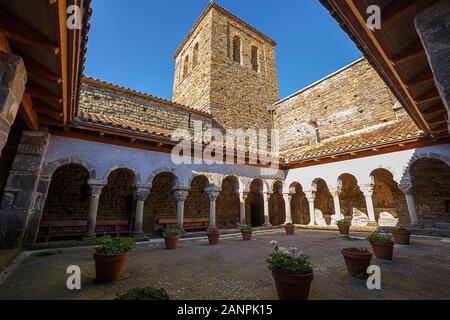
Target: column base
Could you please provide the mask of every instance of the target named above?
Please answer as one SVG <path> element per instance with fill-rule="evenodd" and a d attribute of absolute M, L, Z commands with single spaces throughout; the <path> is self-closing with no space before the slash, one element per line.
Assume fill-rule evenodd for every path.
<path fill-rule="evenodd" d="M 147 236 L 142 233 L 133 233 L 133 237 L 135 241 L 140 242 L 148 241 L 150 240 Z"/>
<path fill-rule="evenodd" d="M 84 234 L 82 240 L 84 242 L 92 242 L 97 240 L 97 235 L 95 234 Z"/>
<path fill-rule="evenodd" d="M 272 227 L 272 224 L 270 223 L 265 223 L 264 222 L 263 227 Z"/>
<path fill-rule="evenodd" d="M 376 222 L 369 222 L 367 226 L 372 227 L 377 227 L 380 225 Z"/>

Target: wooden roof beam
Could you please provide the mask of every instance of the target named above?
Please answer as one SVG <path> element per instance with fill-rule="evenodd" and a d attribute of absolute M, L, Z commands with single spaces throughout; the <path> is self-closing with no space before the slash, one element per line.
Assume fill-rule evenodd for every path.
<path fill-rule="evenodd" d="M 30 96 L 26 93 L 24 93 L 21 103 L 20 112 L 26 123 L 29 128 L 33 130 L 39 130 L 39 121 L 38 117 L 36 113 L 33 109 L 33 104 Z"/>
<path fill-rule="evenodd" d="M 62 120 L 63 113 L 62 112 L 57 110 L 51 106 L 40 100 L 36 99 L 34 100 L 33 101 L 33 108 L 36 112 L 47 115 L 57 120 Z"/>
<path fill-rule="evenodd" d="M 423 47 L 422 43 L 418 37 L 417 39 L 403 50 L 397 54 L 391 57 L 390 59 L 394 65 L 399 64 L 406 61 L 416 57 L 425 56 L 425 51 Z"/>
<path fill-rule="evenodd" d="M 439 101 L 430 107 L 423 110 L 422 113 L 426 116 L 434 115 L 434 114 L 439 112 L 443 113 L 447 112 L 446 111 L 442 103 Z"/>
<path fill-rule="evenodd" d="M 407 87 L 408 86 L 412 86 L 421 85 L 425 84 L 434 80 L 434 76 L 432 72 L 431 68 L 427 67 L 427 68 L 411 79 L 406 82 Z"/>
<path fill-rule="evenodd" d="M 405 0 L 397 1 L 399 0 L 393 0 L 387 7 L 382 10 L 382 17 L 381 19 L 382 23 L 382 27 L 387 24 L 391 24 L 395 22 L 407 11 L 411 10 L 416 5 L 416 1 L 412 0 L 403 1 Z"/>
<path fill-rule="evenodd" d="M 61 127 L 62 125 L 61 121 L 59 121 L 49 116 L 41 113 L 39 118 L 41 123 L 50 126 L 57 126 Z"/>
<path fill-rule="evenodd" d="M 28 73 L 40 78 L 47 80 L 54 81 L 60 83 L 62 80 L 62 76 L 58 75 L 37 63 L 28 57 L 24 55 L 19 53 L 19 55 L 23 58 L 24 62 L 27 72 Z"/>
<path fill-rule="evenodd" d="M 28 81 L 25 91 L 28 94 L 32 97 L 35 97 L 45 99 L 50 99 L 55 100 L 61 103 L 62 101 L 61 97 L 45 88 L 31 81 Z"/>
<path fill-rule="evenodd" d="M 438 100 L 442 99 L 441 98 L 439 94 L 439 93 L 435 87 L 432 88 L 432 89 L 421 96 L 415 98 L 415 101 L 419 104 L 421 104 Z"/>
<path fill-rule="evenodd" d="M 31 45 L 50 48 L 52 51 L 53 49 L 55 55 L 59 53 L 59 46 L 53 43 L 44 36 L 39 32 L 32 28 L 9 12 L 4 8 L 0 8 L 0 31 L 4 33 L 7 37 L 20 42 Z"/>

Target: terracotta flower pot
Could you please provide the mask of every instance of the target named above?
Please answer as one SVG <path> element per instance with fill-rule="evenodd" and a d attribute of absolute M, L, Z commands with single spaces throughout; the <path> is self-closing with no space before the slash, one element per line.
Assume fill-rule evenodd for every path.
<path fill-rule="evenodd" d="M 339 224 L 337 225 L 339 230 L 339 231 L 341 235 L 345 235 L 348 236 L 349 234 L 350 229 L 350 225 L 348 224 Z"/>
<path fill-rule="evenodd" d="M 295 226 L 292 224 L 288 224 L 284 225 L 284 227 L 285 230 L 287 235 L 293 235 L 295 232 Z"/>
<path fill-rule="evenodd" d="M 388 260 L 392 260 L 394 243 L 393 241 L 386 242 L 384 241 L 374 241 L 370 243 L 372 247 L 376 257 L 380 259 Z"/>
<path fill-rule="evenodd" d="M 123 274 L 125 267 L 129 255 L 128 251 L 124 253 L 115 255 L 107 255 L 98 253 L 94 253 L 95 266 L 96 272 L 96 282 L 103 283 L 113 281 L 120 277 Z"/>
<path fill-rule="evenodd" d="M 404 245 L 410 245 L 410 231 L 408 230 L 393 230 L 392 233 L 394 240 L 395 244 Z"/>
<path fill-rule="evenodd" d="M 244 241 L 250 241 L 252 238 L 252 231 L 242 231 L 242 236 Z"/>
<path fill-rule="evenodd" d="M 218 245 L 220 237 L 220 232 L 218 231 L 214 231 L 212 232 L 208 232 L 208 236 L 209 244 L 212 245 Z"/>
<path fill-rule="evenodd" d="M 372 257 L 372 253 L 364 253 L 350 252 L 345 250 L 341 250 L 347 269 L 350 274 L 364 274 L 368 271 L 367 270 L 370 265 Z"/>
<path fill-rule="evenodd" d="M 169 237 L 165 237 L 164 240 L 165 238 L 166 249 L 169 250 L 177 249 L 180 237 L 181 236 L 171 236 Z"/>
<path fill-rule="evenodd" d="M 308 300 L 311 284 L 313 280 L 313 273 L 305 275 L 293 275 L 281 272 L 272 271 L 272 273 L 275 283 L 279 300 Z"/>

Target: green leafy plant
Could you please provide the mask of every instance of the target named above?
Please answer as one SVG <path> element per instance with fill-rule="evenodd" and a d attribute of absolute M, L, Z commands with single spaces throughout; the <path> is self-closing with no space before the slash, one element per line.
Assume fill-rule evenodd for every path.
<path fill-rule="evenodd" d="M 167 293 L 164 289 L 161 288 L 157 288 L 148 287 L 144 288 L 134 288 L 129 290 L 125 293 L 117 296 L 115 300 L 169 300 L 169 297 Z"/>
<path fill-rule="evenodd" d="M 378 241 L 383 242 L 391 242 L 392 240 L 392 236 L 388 234 L 384 234 L 377 232 L 373 232 L 372 234 L 368 236 L 367 240 L 370 242 Z"/>
<path fill-rule="evenodd" d="M 252 227 L 251 227 L 247 225 L 241 225 L 240 229 L 242 233 L 243 232 L 250 232 L 252 231 Z"/>
<path fill-rule="evenodd" d="M 350 221 L 349 221 L 345 219 L 343 219 L 336 221 L 336 224 L 339 225 L 350 225 Z"/>
<path fill-rule="evenodd" d="M 362 253 L 366 254 L 371 252 L 365 248 L 344 248 L 343 250 L 347 252 L 354 253 Z"/>
<path fill-rule="evenodd" d="M 113 255 L 120 254 L 131 251 L 135 249 L 135 240 L 129 237 L 117 238 L 113 238 L 109 235 L 105 235 L 105 236 L 98 239 L 99 248 L 97 248 L 97 253 L 109 255 Z"/>
<path fill-rule="evenodd" d="M 165 228 L 162 233 L 163 237 L 172 237 L 179 236 L 181 235 L 181 231 L 179 229 L 173 228 Z"/>
<path fill-rule="evenodd" d="M 304 275 L 312 273 L 314 266 L 309 256 L 300 252 L 298 254 L 296 248 L 285 249 L 278 247 L 278 243 L 275 241 L 271 241 L 271 244 L 274 248 L 275 252 L 270 255 L 266 262 L 267 262 L 268 266 L 271 271 L 276 271 L 286 273 L 293 275 Z"/>

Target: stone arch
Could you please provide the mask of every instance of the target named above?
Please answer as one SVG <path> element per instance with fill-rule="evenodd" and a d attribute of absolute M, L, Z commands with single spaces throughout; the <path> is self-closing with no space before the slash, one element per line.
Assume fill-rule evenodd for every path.
<path fill-rule="evenodd" d="M 221 190 L 218 197 L 216 201 L 217 219 L 217 223 L 219 228 L 228 229 L 237 227 L 240 222 L 240 198 L 239 194 L 240 188 L 240 182 L 237 176 L 233 175 L 228 175 L 221 180 L 220 188 Z"/>
<path fill-rule="evenodd" d="M 381 167 L 371 171 L 370 175 L 373 179 L 373 189 L 372 200 L 375 213 L 375 217 L 380 226 L 394 226 L 398 224 L 409 224 L 410 219 L 404 194 L 399 188 L 397 181 L 395 181 L 393 171 Z"/>
<path fill-rule="evenodd" d="M 173 187 L 176 188 L 182 187 L 182 180 L 179 174 L 176 169 L 168 167 L 162 167 L 164 168 L 157 169 L 153 171 L 150 175 L 147 180 L 147 183 L 150 187 L 151 188 L 153 184 L 154 179 L 159 175 L 166 172 L 169 173 L 173 174 L 175 178 Z"/>
<path fill-rule="evenodd" d="M 108 169 L 104 175 L 103 179 L 104 181 L 108 181 L 108 179 L 111 174 L 112 173 L 117 170 L 124 169 L 131 171 L 134 175 L 134 184 L 136 185 L 140 183 L 141 183 L 141 178 L 139 172 L 134 168 L 130 166 L 126 165 L 116 165 Z"/>
<path fill-rule="evenodd" d="M 143 230 L 145 234 L 152 234 L 164 228 L 165 226 L 159 223 L 159 218 L 176 217 L 177 204 L 174 189 L 179 187 L 179 183 L 175 181 L 179 180 L 176 174 L 175 170 L 165 169 L 159 169 L 152 173 L 149 179 L 150 185 L 150 192 L 144 204 L 143 217 Z"/>
<path fill-rule="evenodd" d="M 330 192 L 327 182 L 322 178 L 317 178 L 313 180 L 311 185 L 315 193 L 315 199 L 314 203 L 315 211 L 315 220 L 318 225 L 330 225 L 332 221 L 332 217 L 334 214 L 334 209 L 333 198 Z"/>
<path fill-rule="evenodd" d="M 310 223 L 309 204 L 307 200 L 306 195 L 303 190 L 301 183 L 297 182 L 292 182 L 288 188 L 288 192 L 291 197 L 291 209 L 292 221 L 294 224 L 307 225 Z"/>
<path fill-rule="evenodd" d="M 282 225 L 286 221 L 286 217 L 285 204 L 283 194 L 284 182 L 280 179 L 275 179 L 271 185 L 269 203 L 269 217 L 271 225 Z"/>
<path fill-rule="evenodd" d="M 361 182 L 356 176 L 350 173 L 342 173 L 338 178 L 339 190 L 337 190 L 339 193 L 339 201 L 341 209 L 341 214 L 349 221 L 355 226 L 365 226 L 369 223 L 369 219 L 367 213 L 367 209 L 364 195 L 359 186 Z"/>
<path fill-rule="evenodd" d="M 209 217 L 210 209 L 210 200 L 209 195 L 206 190 L 210 185 L 210 181 L 208 177 L 204 174 L 194 174 L 191 178 L 189 182 L 189 194 L 185 202 L 185 216 L 194 217 Z"/>
<path fill-rule="evenodd" d="M 237 35 L 235 35 L 232 40 L 232 57 L 233 61 L 240 63 L 241 63 L 242 59 L 241 54 L 241 49 L 242 45 L 241 44 L 241 40 L 239 36 Z"/>
<path fill-rule="evenodd" d="M 195 67 L 199 62 L 199 44 L 198 42 L 194 45 L 193 54 L 193 67 Z"/>
<path fill-rule="evenodd" d="M 263 179 L 259 178 L 255 178 L 250 181 L 247 187 L 248 195 L 246 201 L 246 223 L 255 227 L 261 227 L 264 223 L 264 203 L 263 192 L 267 192 L 268 188 L 267 184 Z"/>
<path fill-rule="evenodd" d="M 422 159 L 427 158 L 432 159 L 439 160 L 445 163 L 449 166 L 450 166 L 450 157 L 446 155 L 435 153 L 429 152 L 431 153 L 415 154 L 414 154 L 408 162 L 406 166 L 404 167 L 403 172 L 402 182 L 405 180 L 410 180 L 412 177 L 412 168 L 415 162 Z"/>
<path fill-rule="evenodd" d="M 450 221 L 450 166 L 447 162 L 436 156 L 428 157 L 423 156 L 416 160 L 410 168 L 412 187 L 408 192 L 412 192 L 415 202 L 417 213 L 419 219 L 425 227 L 436 227 L 436 223 Z"/>
<path fill-rule="evenodd" d="M 66 165 L 71 164 L 77 164 L 85 168 L 89 173 L 90 180 L 91 179 L 96 179 L 96 171 L 94 167 L 89 162 L 73 157 L 69 157 L 71 158 L 67 158 L 61 159 L 48 163 L 44 166 L 43 175 L 49 178 L 51 178 L 54 172 L 58 169 Z"/>
<path fill-rule="evenodd" d="M 51 178 L 48 182 L 48 186 L 44 197 L 44 201 L 41 209 L 35 218 L 37 223 L 36 228 L 32 230 L 36 233 L 38 242 L 42 241 L 80 238 L 82 233 L 85 231 L 82 224 L 68 228 L 56 237 L 48 238 L 50 224 L 60 220 L 71 221 L 87 221 L 90 196 L 90 189 L 88 183 L 91 174 L 86 167 L 78 163 L 71 162 L 60 166 L 51 173 Z M 32 243 L 36 239 L 32 234 Z"/>
<path fill-rule="evenodd" d="M 210 175 L 207 173 L 193 173 L 190 177 L 188 181 L 188 186 L 190 187 L 192 183 L 196 178 L 201 177 L 205 177 L 208 182 L 208 186 L 206 187 L 214 185 L 214 181 L 212 180 Z"/>
<path fill-rule="evenodd" d="M 223 176 L 222 174 L 219 180 L 218 186 L 222 186 L 224 180 L 225 180 L 229 178 L 235 179 L 235 180 L 237 183 L 237 188 L 236 192 L 243 192 L 245 188 L 244 189 L 244 184 L 242 180 L 238 175 L 230 174 L 224 174 Z"/>
<path fill-rule="evenodd" d="M 261 178 L 257 177 L 259 178 L 255 178 L 248 180 L 246 187 L 245 185 L 245 190 L 246 192 L 250 192 L 250 188 L 252 184 L 256 181 L 261 182 L 261 188 L 260 192 L 268 192 L 270 189 L 269 183 L 265 180 Z"/>

